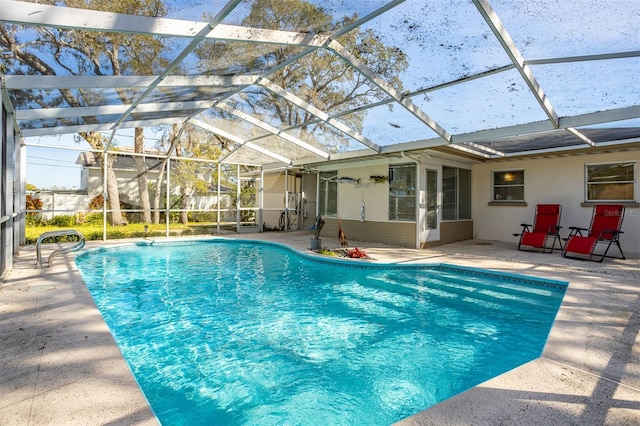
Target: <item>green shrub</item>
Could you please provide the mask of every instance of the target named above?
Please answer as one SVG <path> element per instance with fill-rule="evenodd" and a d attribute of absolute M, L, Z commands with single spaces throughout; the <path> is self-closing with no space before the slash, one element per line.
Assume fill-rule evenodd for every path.
<path fill-rule="evenodd" d="M 102 215 L 101 213 L 87 215 L 87 222 L 72 227 L 83 234 L 88 241 L 99 241 L 103 239 L 103 227 L 101 219 Z M 107 225 L 107 239 L 145 238 L 144 228 L 146 224 L 130 224 L 125 226 L 115 226 Z M 27 244 L 35 244 L 39 236 L 46 232 L 64 229 L 68 229 L 70 226 L 56 226 L 49 224 L 42 226 L 25 226 L 25 238 Z M 190 225 L 172 224 L 171 227 L 170 235 L 174 236 L 178 236 L 185 232 L 190 234 L 207 233 L 211 232 L 209 227 L 198 226 L 194 229 L 189 230 Z M 147 237 L 165 237 L 165 223 L 161 223 L 156 225 L 150 224 L 147 225 Z M 47 239 L 45 243 L 53 242 L 53 239 Z M 89 224 L 90 221 L 100 222 L 97 224 Z M 63 240 L 66 241 L 75 241 L 73 240 Z"/>
<path fill-rule="evenodd" d="M 93 241 L 102 240 L 103 236 L 102 231 L 94 231 L 86 234 L 85 235 L 85 239 Z"/>
<path fill-rule="evenodd" d="M 102 225 L 103 223 L 103 213 L 91 213 L 86 215 L 86 224 L 93 225 Z"/>
<path fill-rule="evenodd" d="M 112 228 L 107 230 L 107 239 L 118 239 L 125 238 L 129 237 L 128 233 L 121 230 L 117 228 Z"/>
<path fill-rule="evenodd" d="M 45 218 L 40 214 L 30 213 L 28 213 L 25 218 L 25 224 L 27 227 L 44 226 L 45 226 L 47 222 Z"/>
<path fill-rule="evenodd" d="M 50 219 L 48 223 L 50 226 L 63 227 L 72 227 L 76 225 L 77 224 L 74 215 L 58 215 Z"/>
<path fill-rule="evenodd" d="M 190 222 L 211 223 L 215 223 L 217 220 L 217 212 L 189 212 L 188 217 Z"/>

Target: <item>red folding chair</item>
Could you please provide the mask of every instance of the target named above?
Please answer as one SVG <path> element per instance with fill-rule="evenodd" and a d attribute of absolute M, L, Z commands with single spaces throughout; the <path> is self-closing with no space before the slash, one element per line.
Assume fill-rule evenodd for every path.
<path fill-rule="evenodd" d="M 589 228 L 570 227 L 570 233 L 561 256 L 585 260 L 590 260 L 602 262 L 605 257 L 618 257 L 616 256 L 606 256 L 612 244 L 615 244 L 620 252 L 621 259 L 626 259 L 621 248 L 619 238 L 622 233 L 621 229 L 624 216 L 624 206 L 620 205 L 596 205 L 593 210 L 592 220 Z M 606 246 L 603 254 L 594 254 L 595 250 L 599 243 Z M 582 231 L 588 231 L 587 235 L 583 235 Z M 566 253 L 569 253 L 580 256 L 570 256 Z"/>
<path fill-rule="evenodd" d="M 521 234 L 512 234 L 520 237 L 517 250 L 523 250 L 522 246 L 538 249 L 542 249 L 543 254 L 548 249 L 551 254 L 556 247 L 556 242 L 559 244 L 558 249 L 562 250 L 562 242 L 559 233 L 561 227 L 560 222 L 562 207 L 558 204 L 538 204 L 536 207 L 533 225 L 529 224 L 520 224 L 523 228 Z M 549 237 L 553 239 L 551 246 L 547 245 Z"/>

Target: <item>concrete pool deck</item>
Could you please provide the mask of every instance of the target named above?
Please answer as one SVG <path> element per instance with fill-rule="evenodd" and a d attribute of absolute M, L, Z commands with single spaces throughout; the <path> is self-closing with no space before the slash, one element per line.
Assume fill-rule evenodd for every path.
<path fill-rule="evenodd" d="M 392 247 L 351 241 L 349 246 L 364 249 L 375 261 L 394 263 L 446 263 L 483 268 L 569 282 L 569 286 L 541 357 L 426 410 L 396 423 L 403 426 L 428 425 L 640 425 L 640 259 L 619 260 L 607 259 L 602 264 L 561 258 L 560 253 L 546 254 L 516 251 L 516 243 L 471 240 L 422 250 Z M 56 259 L 54 266 L 37 269 L 35 248 L 31 246 L 23 249 L 0 287 L 0 425 L 155 425 L 157 421 L 114 342 L 82 280 L 71 255 Z M 308 253 L 310 231 L 295 231 L 286 233 L 230 234 L 223 237 L 276 241 Z M 89 242 L 87 248 L 132 242 L 131 241 Z M 323 238 L 323 247 L 339 248 L 337 238 Z M 43 250 L 45 260 L 52 247 Z"/>

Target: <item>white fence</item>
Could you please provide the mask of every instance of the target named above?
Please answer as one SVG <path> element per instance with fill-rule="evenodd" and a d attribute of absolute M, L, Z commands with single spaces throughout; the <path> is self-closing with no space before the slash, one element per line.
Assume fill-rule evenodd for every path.
<path fill-rule="evenodd" d="M 89 204 L 94 197 L 80 191 L 76 192 L 58 191 L 38 191 L 29 193 L 33 198 L 37 198 L 42 201 L 41 216 L 48 220 L 55 216 L 64 215 L 72 215 L 77 212 L 87 212 L 89 209 Z M 218 197 L 214 195 L 209 196 L 196 196 L 188 197 L 187 202 L 187 209 L 190 211 L 200 211 L 217 212 L 217 207 Z M 231 209 L 231 197 L 223 193 L 220 198 L 221 217 L 222 221 L 236 221 L 235 211 L 224 211 Z"/>

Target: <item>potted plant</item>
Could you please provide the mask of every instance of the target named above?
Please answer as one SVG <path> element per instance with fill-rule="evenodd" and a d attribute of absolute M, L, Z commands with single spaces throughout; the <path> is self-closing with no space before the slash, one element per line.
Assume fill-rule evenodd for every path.
<path fill-rule="evenodd" d="M 322 240 L 319 238 L 320 232 L 325 223 L 324 219 L 319 215 L 316 219 L 315 228 L 315 237 L 310 239 L 310 249 L 316 251 L 318 251 L 322 249 Z"/>

